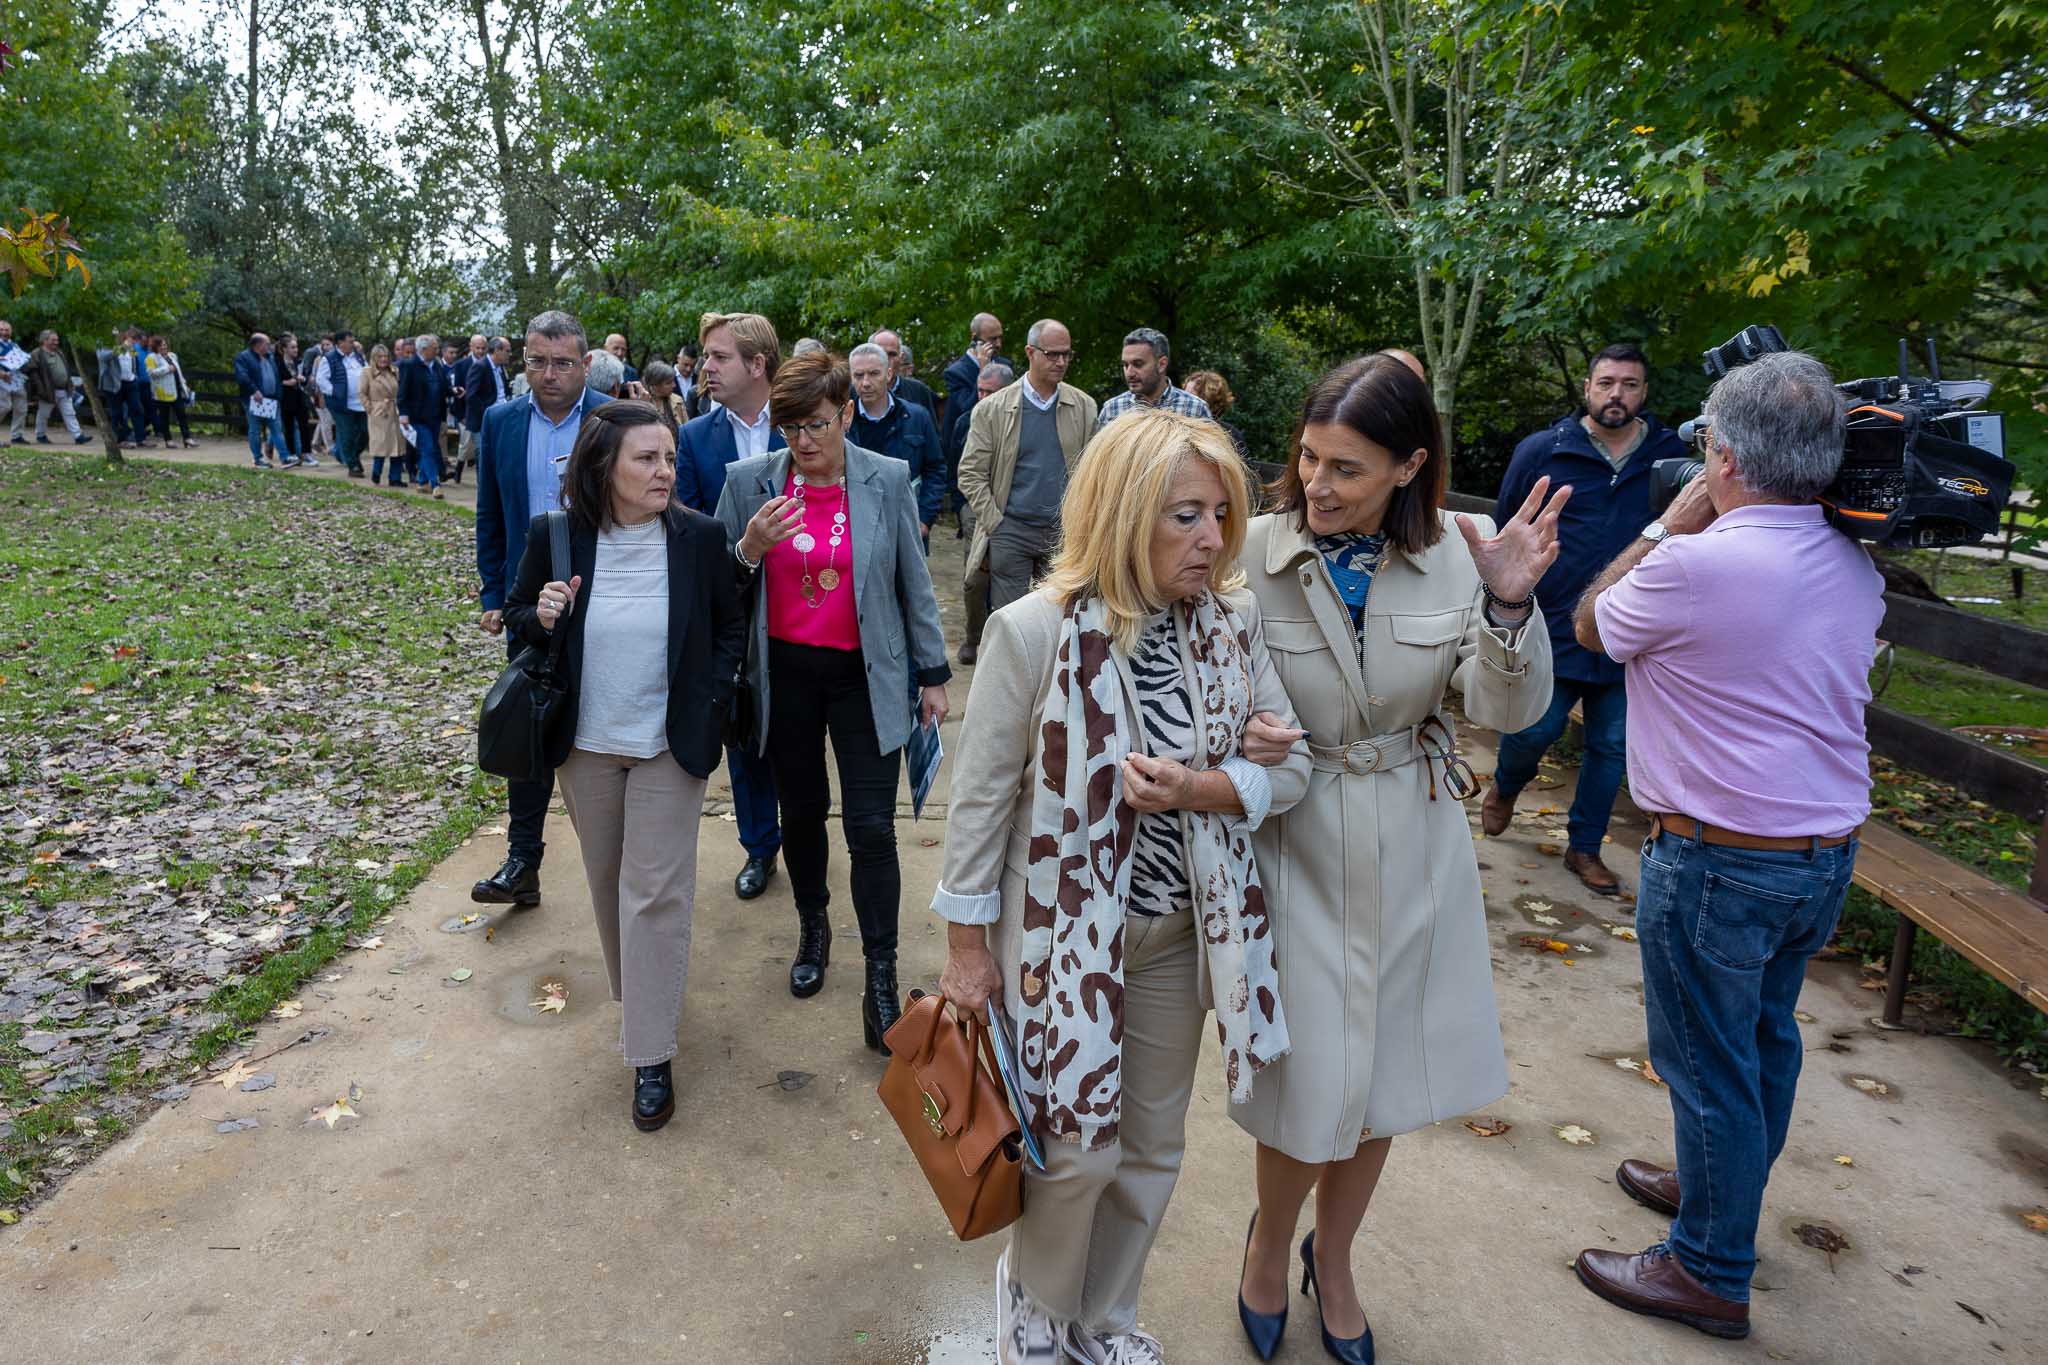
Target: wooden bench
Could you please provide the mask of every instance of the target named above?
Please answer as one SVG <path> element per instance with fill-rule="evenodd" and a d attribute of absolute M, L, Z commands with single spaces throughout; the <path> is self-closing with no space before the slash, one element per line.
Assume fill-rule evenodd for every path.
<path fill-rule="evenodd" d="M 2004 887 L 1907 835 L 1874 820 L 1863 827 L 1853 881 L 1898 914 L 1900 920 L 1890 959 L 1882 1022 L 1886 1027 L 1900 1027 L 1917 931 L 1924 927 L 2036 1008 L 2048 1013 L 2048 907 L 2024 892 Z"/>

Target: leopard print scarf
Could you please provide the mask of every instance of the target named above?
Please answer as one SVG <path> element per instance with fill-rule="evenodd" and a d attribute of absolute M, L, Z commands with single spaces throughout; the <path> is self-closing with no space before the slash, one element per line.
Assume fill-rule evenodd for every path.
<path fill-rule="evenodd" d="M 1121 798 L 1120 765 L 1137 732 L 1105 613 L 1096 600 L 1078 597 L 1064 612 L 1052 680 L 1041 711 L 1042 746 L 1034 789 L 1018 984 L 1020 1065 L 1034 1129 L 1044 1138 L 1101 1148 L 1116 1142 L 1121 1106 L 1124 926 L 1137 815 Z M 1270 925 L 1245 822 L 1214 813 L 1184 811 L 1195 913 L 1232 1103 L 1250 1098 L 1253 1074 L 1289 1051 Z M 1252 651 L 1247 628 L 1213 593 L 1180 609 L 1200 708 L 1196 768 L 1212 768 L 1237 752 L 1253 709 Z"/>

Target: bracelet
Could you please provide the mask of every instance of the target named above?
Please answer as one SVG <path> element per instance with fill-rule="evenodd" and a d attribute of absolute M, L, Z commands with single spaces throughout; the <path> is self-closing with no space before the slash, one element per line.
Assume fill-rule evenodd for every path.
<path fill-rule="evenodd" d="M 1491 606 L 1503 612 L 1509 613 L 1532 610 L 1535 604 L 1535 594 L 1533 590 L 1521 600 L 1510 602 L 1498 596 L 1487 583 L 1482 580 L 1482 589 L 1485 600 Z"/>
<path fill-rule="evenodd" d="M 737 562 L 744 568 L 750 572 L 758 571 L 760 564 L 747 559 L 740 544 L 736 542 L 734 548 L 734 555 Z"/>

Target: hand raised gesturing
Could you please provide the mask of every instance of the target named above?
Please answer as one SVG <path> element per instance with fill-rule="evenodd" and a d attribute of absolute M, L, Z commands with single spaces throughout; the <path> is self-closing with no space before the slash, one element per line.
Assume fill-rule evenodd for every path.
<path fill-rule="evenodd" d="M 1545 501 L 1551 481 L 1547 475 L 1537 481 L 1521 508 L 1490 538 L 1482 538 L 1472 518 L 1461 513 L 1456 520 L 1481 578 L 1499 602 L 1516 603 L 1526 600 L 1559 553 L 1557 526 L 1560 512 L 1572 493 L 1570 484 L 1563 485 Z"/>

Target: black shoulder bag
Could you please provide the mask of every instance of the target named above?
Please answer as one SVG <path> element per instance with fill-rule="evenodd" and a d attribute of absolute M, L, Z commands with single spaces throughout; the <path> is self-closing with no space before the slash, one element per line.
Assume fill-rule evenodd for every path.
<path fill-rule="evenodd" d="M 550 742 L 565 721 L 567 690 L 561 675 L 560 657 L 567 628 L 560 617 L 547 647 L 527 646 L 507 666 L 482 703 L 478 727 L 478 764 L 484 771 L 516 781 L 542 781 L 553 772 L 548 757 Z M 553 581 L 568 582 L 571 566 L 567 513 L 553 510 L 547 514 Z"/>

